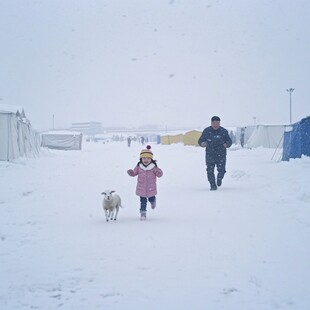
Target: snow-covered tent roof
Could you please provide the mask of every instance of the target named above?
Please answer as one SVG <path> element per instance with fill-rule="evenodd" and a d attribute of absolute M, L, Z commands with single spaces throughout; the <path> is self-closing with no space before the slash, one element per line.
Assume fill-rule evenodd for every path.
<path fill-rule="evenodd" d="M 30 122 L 26 117 L 23 108 L 19 106 L 0 104 L 0 160 L 10 161 L 18 157 L 23 156 L 37 156 L 40 152 L 40 148 L 39 137 L 37 133 L 32 129 Z"/>
<path fill-rule="evenodd" d="M 23 107 L 19 106 L 3 104 L 0 104 L 0 112 L 3 113 L 13 113 L 20 116 L 20 117 L 24 118 L 26 117 L 25 114 Z"/>

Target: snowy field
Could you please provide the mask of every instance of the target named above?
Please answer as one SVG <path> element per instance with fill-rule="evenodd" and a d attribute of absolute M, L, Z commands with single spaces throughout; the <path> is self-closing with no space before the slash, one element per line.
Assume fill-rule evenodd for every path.
<path fill-rule="evenodd" d="M 310 157 L 281 163 L 272 159 L 274 149 L 260 149 L 250 150 L 233 147 L 228 151 L 227 172 L 221 188 L 211 193 L 206 178 L 203 149 L 178 145 L 165 146 L 153 144 L 152 151 L 165 175 L 158 180 L 157 208 L 152 211 L 148 205 L 147 221 L 139 221 L 139 199 L 135 194 L 136 178 L 130 178 L 125 172 L 136 165 L 142 145 L 135 142 L 128 149 L 126 142 L 105 143 L 84 143 L 82 151 L 47 151 L 38 159 L 18 159 L 14 163 L 0 162 L 0 310 L 19 309 L 177 309 L 244 310 L 291 309 L 306 310 L 310 308 Z M 102 197 L 100 193 L 106 189 L 114 189 L 122 197 L 123 207 L 116 222 L 106 222 L 101 205 Z"/>

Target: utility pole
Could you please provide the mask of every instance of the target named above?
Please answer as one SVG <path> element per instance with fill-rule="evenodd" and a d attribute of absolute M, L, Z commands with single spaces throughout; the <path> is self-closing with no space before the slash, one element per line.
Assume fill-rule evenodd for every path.
<path fill-rule="evenodd" d="M 285 90 L 288 92 L 289 92 L 290 96 L 290 124 L 292 124 L 292 93 L 294 90 L 294 88 L 290 88 Z"/>

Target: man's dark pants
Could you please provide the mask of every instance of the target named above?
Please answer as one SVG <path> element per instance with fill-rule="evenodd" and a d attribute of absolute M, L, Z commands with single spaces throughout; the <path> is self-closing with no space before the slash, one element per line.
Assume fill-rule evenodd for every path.
<path fill-rule="evenodd" d="M 218 171 L 217 178 L 218 179 L 223 179 L 226 172 L 225 167 L 226 169 L 226 157 L 224 158 L 222 158 L 215 161 L 213 160 L 207 160 L 206 162 L 207 168 L 206 168 L 208 180 L 212 186 L 215 186 L 216 184 L 215 176 L 214 171 L 216 165 L 217 169 L 217 173 Z"/>

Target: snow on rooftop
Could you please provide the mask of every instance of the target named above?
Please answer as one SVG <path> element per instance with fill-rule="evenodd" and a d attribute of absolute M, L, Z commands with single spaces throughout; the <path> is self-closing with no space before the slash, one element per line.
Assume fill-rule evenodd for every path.
<path fill-rule="evenodd" d="M 23 113 L 23 107 L 19 106 L 4 104 L 0 104 L 0 111 L 3 112 L 18 113 L 16 112 Z"/>
<path fill-rule="evenodd" d="M 79 135 L 82 133 L 80 132 L 75 131 L 63 130 L 50 130 L 52 131 L 43 132 L 42 134 L 58 135 Z"/>

